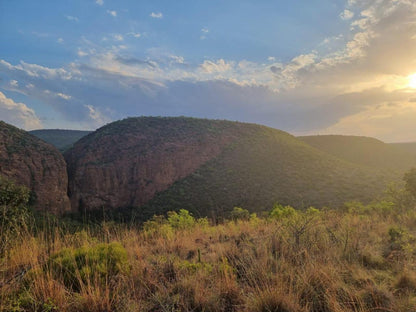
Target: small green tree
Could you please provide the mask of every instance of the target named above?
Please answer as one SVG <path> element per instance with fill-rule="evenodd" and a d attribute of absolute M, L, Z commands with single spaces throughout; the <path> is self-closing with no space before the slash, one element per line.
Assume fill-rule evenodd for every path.
<path fill-rule="evenodd" d="M 416 197 L 416 168 L 413 168 L 404 174 L 403 180 L 405 181 L 405 187 L 408 192 L 414 197 Z"/>
<path fill-rule="evenodd" d="M 188 211 L 184 209 L 180 209 L 179 212 L 171 211 L 168 212 L 168 224 L 174 229 L 182 230 L 184 229 L 188 229 L 194 226 L 196 222 L 195 218 Z"/>
<path fill-rule="evenodd" d="M 250 219 L 250 215 L 249 211 L 240 207 L 234 207 L 231 213 L 231 219 L 235 221 L 240 220 L 248 221 Z"/>
<path fill-rule="evenodd" d="M 4 251 L 12 238 L 16 238 L 18 232 L 27 225 L 29 217 L 29 211 L 27 206 L 29 201 L 30 193 L 26 187 L 17 185 L 12 181 L 0 176 L 0 235 L 2 239 L 0 243 L 0 254 Z"/>

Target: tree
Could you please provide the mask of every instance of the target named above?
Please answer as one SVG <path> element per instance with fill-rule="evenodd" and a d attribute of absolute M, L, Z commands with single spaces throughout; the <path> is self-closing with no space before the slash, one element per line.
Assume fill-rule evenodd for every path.
<path fill-rule="evenodd" d="M 413 168 L 406 172 L 404 176 L 405 186 L 406 190 L 414 197 L 416 197 L 416 168 Z"/>
<path fill-rule="evenodd" d="M 27 205 L 28 205 L 30 194 L 29 189 L 23 186 L 17 185 L 12 181 L 0 176 L 0 235 L 2 239 L 0 243 L 0 253 L 1 255 L 12 238 L 16 238 L 19 229 L 20 229 L 27 225 L 29 214 Z"/>

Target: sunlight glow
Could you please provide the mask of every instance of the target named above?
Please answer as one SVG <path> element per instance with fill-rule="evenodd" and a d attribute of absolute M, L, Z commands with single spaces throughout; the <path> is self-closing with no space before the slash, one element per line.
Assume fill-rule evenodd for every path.
<path fill-rule="evenodd" d="M 416 74 L 411 74 L 413 75 L 408 76 L 409 81 L 408 85 L 411 89 L 412 88 L 416 89 Z"/>

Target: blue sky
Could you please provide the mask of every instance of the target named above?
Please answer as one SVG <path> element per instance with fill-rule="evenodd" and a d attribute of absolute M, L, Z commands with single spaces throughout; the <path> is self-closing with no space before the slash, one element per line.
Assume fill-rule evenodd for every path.
<path fill-rule="evenodd" d="M 152 115 L 189 116 L 237 120 L 264 124 L 296 134 L 335 133 L 373 136 L 388 141 L 403 141 L 416 140 L 416 95 L 410 82 L 416 70 L 416 4 L 407 0 L 340 0 L 254 1 L 241 0 L 137 1 L 84 0 L 80 1 L 22 1 L 2 0 L 0 7 L 0 119 L 26 129 L 46 128 L 94 129 L 109 122 L 129 116 Z"/>

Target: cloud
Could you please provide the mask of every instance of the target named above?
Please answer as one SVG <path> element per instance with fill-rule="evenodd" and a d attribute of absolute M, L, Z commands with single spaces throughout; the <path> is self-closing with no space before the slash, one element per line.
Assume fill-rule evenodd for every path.
<path fill-rule="evenodd" d="M 209 29 L 205 27 L 201 29 L 201 32 L 205 33 L 209 33 Z"/>
<path fill-rule="evenodd" d="M 115 56 L 115 61 L 117 61 L 123 64 L 128 65 L 147 65 L 153 68 L 156 67 L 155 63 L 150 61 L 142 60 L 137 58 L 131 57 L 129 57 Z"/>
<path fill-rule="evenodd" d="M 42 123 L 36 115 L 34 111 L 22 103 L 18 103 L 14 102 L 12 98 L 7 98 L 4 93 L 0 92 L 0 112 L 1 120 L 27 130 L 30 130 L 42 128 Z"/>
<path fill-rule="evenodd" d="M 124 39 L 124 37 L 120 34 L 114 34 L 113 37 L 114 40 L 119 41 L 123 41 Z"/>
<path fill-rule="evenodd" d="M 204 63 L 200 66 L 202 70 L 203 71 L 207 73 L 218 73 L 227 71 L 231 69 L 232 64 L 228 63 L 224 60 L 222 59 L 220 59 L 216 62 L 215 62 L 207 60 L 203 62 Z"/>
<path fill-rule="evenodd" d="M 107 13 L 112 16 L 115 17 L 117 17 L 117 11 L 113 10 L 107 10 Z"/>
<path fill-rule="evenodd" d="M 101 6 L 105 3 L 104 2 L 103 0 L 96 0 L 95 3 Z"/>
<path fill-rule="evenodd" d="M 139 38 L 143 35 L 140 33 L 134 32 L 130 32 L 125 35 L 131 36 L 135 38 Z"/>
<path fill-rule="evenodd" d="M 66 15 L 67 20 L 75 22 L 79 22 L 79 19 L 77 17 Z"/>
<path fill-rule="evenodd" d="M 89 54 L 81 49 L 78 49 L 77 54 L 79 57 L 84 57 L 88 55 Z"/>
<path fill-rule="evenodd" d="M 163 18 L 163 14 L 160 12 L 154 13 L 156 12 L 152 12 L 150 15 L 150 17 L 154 18 L 161 19 Z"/>
<path fill-rule="evenodd" d="M 61 44 L 65 43 L 64 42 L 63 38 L 58 38 L 57 41 L 57 43 Z"/>
<path fill-rule="evenodd" d="M 354 17 L 354 13 L 351 11 L 347 9 L 346 9 L 341 13 L 339 14 L 341 15 L 339 15 L 342 20 L 349 20 L 353 18 Z"/>
<path fill-rule="evenodd" d="M 197 117 L 222 118 L 260 123 L 297 134 L 320 133 L 346 133 L 370 135 L 389 141 L 401 139 L 416 140 L 416 125 L 410 121 L 416 119 L 416 112 L 413 108 L 416 90 L 408 87 L 408 76 L 416 72 L 416 26 L 414 19 L 416 12 L 416 3 L 405 0 L 389 1 L 385 0 L 375 1 L 350 1 L 348 9 L 356 14 L 345 22 L 350 26 L 346 33 L 334 35 L 315 50 L 292 56 L 288 61 L 278 62 L 275 57 L 269 57 L 266 61 L 234 60 L 219 58 L 190 63 L 181 56 L 162 49 L 149 49 L 139 58 L 135 52 L 117 45 L 109 46 L 108 41 L 102 45 L 84 40 L 78 51 L 84 57 L 62 68 L 51 68 L 23 62 L 13 64 L 0 59 L 0 88 L 22 93 L 32 99 L 43 102 L 70 122 L 90 128 L 111 120 L 137 115 L 188 115 Z M 329 51 L 328 46 L 336 48 Z"/>

